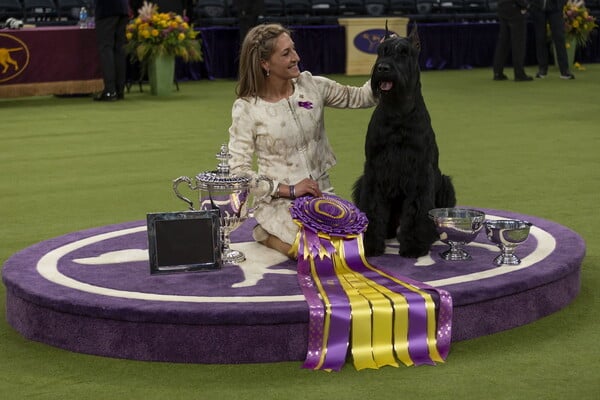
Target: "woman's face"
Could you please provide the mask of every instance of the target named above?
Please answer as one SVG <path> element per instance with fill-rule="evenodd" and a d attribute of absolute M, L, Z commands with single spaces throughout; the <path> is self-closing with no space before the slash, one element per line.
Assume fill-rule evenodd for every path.
<path fill-rule="evenodd" d="M 296 52 L 294 43 L 288 34 L 283 33 L 276 39 L 273 52 L 269 59 L 263 62 L 263 68 L 269 72 L 270 76 L 286 80 L 298 77 L 300 73 L 298 65 L 300 58 Z"/>

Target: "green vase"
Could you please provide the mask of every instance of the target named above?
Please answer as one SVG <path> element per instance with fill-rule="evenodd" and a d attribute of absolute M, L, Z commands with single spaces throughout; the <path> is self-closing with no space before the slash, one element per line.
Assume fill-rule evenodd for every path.
<path fill-rule="evenodd" d="M 175 61 L 175 57 L 170 55 L 162 55 L 151 58 L 148 64 L 148 76 L 151 88 L 151 94 L 160 96 L 172 94 L 174 85 Z"/>
<path fill-rule="evenodd" d="M 572 68 L 574 64 L 575 60 L 575 53 L 577 45 L 577 43 L 575 39 L 571 39 L 567 38 L 566 41 L 566 47 L 568 62 L 569 68 Z"/>

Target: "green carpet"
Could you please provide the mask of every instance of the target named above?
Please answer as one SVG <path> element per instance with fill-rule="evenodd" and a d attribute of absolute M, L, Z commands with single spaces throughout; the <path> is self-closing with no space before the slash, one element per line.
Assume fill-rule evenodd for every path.
<path fill-rule="evenodd" d="M 388 368 L 356 372 L 350 363 L 339 373 L 303 370 L 300 362 L 246 365 L 193 365 L 128 361 L 73 353 L 24 339 L 5 322 L 5 287 L 0 284 L 0 399 L 187 399 L 489 399 L 597 399 L 600 395 L 600 319 L 595 313 L 599 311 L 600 245 L 598 240 L 600 172 L 600 64 L 592 64 L 584 71 L 575 71 L 576 81 L 562 81 L 553 69 L 547 79 L 521 83 L 491 81 L 491 70 L 423 72 L 423 90 L 437 136 L 442 170 L 453 177 L 460 205 L 509 210 L 553 220 L 578 232 L 587 242 L 587 254 L 583 263 L 581 294 L 566 309 L 521 328 L 454 344 L 446 363 L 436 366 Z M 146 218 L 148 212 L 181 210 L 186 206 L 172 194 L 171 180 L 215 168 L 219 145 L 227 141 L 235 81 L 199 81 L 180 84 L 180 91 L 168 97 L 152 97 L 147 86 L 141 94 L 136 85 L 123 103 L 93 103 L 89 97 L 0 99 L 0 264 L 17 251 L 41 241 L 77 230 Z M 348 199 L 353 182 L 362 171 L 364 138 L 371 110 L 327 110 L 326 127 L 339 162 L 331 174 L 338 194 Z M 340 81 L 360 85 L 367 77 L 334 76 Z"/>

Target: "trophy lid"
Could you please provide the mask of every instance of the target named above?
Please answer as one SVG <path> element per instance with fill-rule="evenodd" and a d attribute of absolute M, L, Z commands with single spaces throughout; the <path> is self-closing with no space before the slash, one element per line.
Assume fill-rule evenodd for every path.
<path fill-rule="evenodd" d="M 217 189 L 222 190 L 224 189 L 235 190 L 245 189 L 249 186 L 250 178 L 245 176 L 240 176 L 230 175 L 229 160 L 232 156 L 229 152 L 226 143 L 221 146 L 220 152 L 215 156 L 219 161 L 217 168 L 217 170 L 202 172 L 196 176 L 197 183 L 199 188 L 209 190 Z"/>

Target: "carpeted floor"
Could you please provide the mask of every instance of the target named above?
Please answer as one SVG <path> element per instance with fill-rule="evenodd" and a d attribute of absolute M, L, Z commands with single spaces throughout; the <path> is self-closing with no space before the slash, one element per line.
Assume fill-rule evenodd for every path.
<path fill-rule="evenodd" d="M 219 399 L 382 398 L 392 395 L 405 398 L 440 397 L 463 399 L 595 399 L 600 390 L 598 375 L 600 328 L 598 320 L 600 245 L 597 240 L 600 175 L 598 152 L 600 146 L 598 100 L 600 89 L 600 65 L 586 65 L 587 71 L 575 71 L 576 81 L 561 81 L 554 69 L 546 79 L 525 83 L 491 81 L 491 70 L 423 72 L 423 91 L 437 135 L 442 169 L 454 178 L 460 203 L 517 212 L 554 221 L 579 233 L 586 242 L 587 252 L 582 264 L 580 295 L 565 309 L 523 327 L 454 344 L 446 363 L 435 367 L 389 368 L 356 372 L 351 365 L 334 374 L 301 370 L 297 362 L 233 365 L 176 364 L 120 360 L 74 353 L 25 339 L 5 322 L 0 322 L 0 397 L 8 399 L 160 399 L 215 398 Z M 218 146 L 226 140 L 235 83 L 228 81 L 180 83 L 180 92 L 164 99 L 133 91 L 123 103 L 95 104 L 88 98 L 33 98 L 0 100 L 0 208 L 3 220 L 0 230 L 0 263 L 4 263 L 11 255 L 38 242 L 83 229 L 143 219 L 146 213 L 181 209 L 181 202 L 172 195 L 171 179 L 214 168 Z M 371 110 L 327 110 L 326 128 L 339 161 L 331 175 L 338 194 L 346 198 L 362 167 L 364 133 Z M 344 82 L 359 84 L 365 77 L 335 77 Z M 5 288 L 0 286 L 0 304 L 5 321 Z"/>

